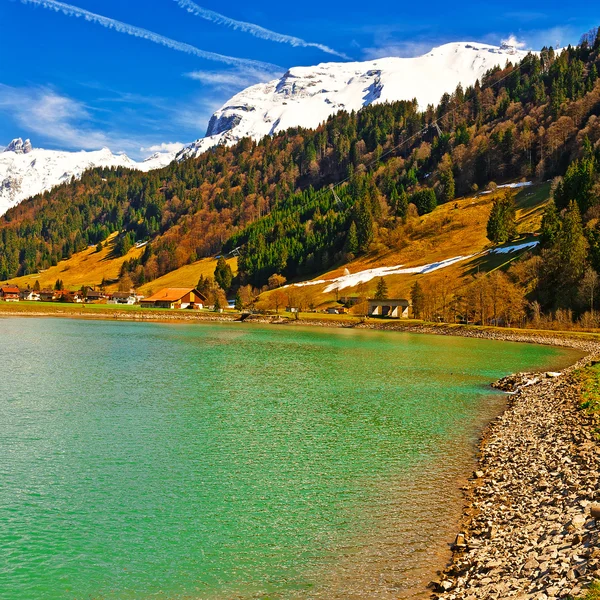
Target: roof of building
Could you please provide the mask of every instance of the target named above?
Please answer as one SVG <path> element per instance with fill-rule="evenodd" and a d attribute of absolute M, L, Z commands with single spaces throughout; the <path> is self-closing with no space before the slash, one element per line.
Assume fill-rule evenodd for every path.
<path fill-rule="evenodd" d="M 375 303 L 383 305 L 394 304 L 409 306 L 410 302 L 406 299 L 384 299 L 380 300 L 376 299 L 368 299 L 369 304 L 370 303 Z"/>
<path fill-rule="evenodd" d="M 165 302 L 176 302 L 182 299 L 186 295 L 191 292 L 193 292 L 201 298 L 205 299 L 204 295 L 194 288 L 166 288 L 143 300 L 145 302 L 156 302 L 160 301 Z"/>
<path fill-rule="evenodd" d="M 20 292 L 19 288 L 15 286 L 2 286 L 1 288 L 0 286 L 0 290 L 4 293 L 19 294 Z"/>

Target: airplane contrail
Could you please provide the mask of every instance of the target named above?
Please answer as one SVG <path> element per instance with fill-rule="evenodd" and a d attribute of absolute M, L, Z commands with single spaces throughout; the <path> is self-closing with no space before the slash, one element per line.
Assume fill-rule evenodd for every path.
<path fill-rule="evenodd" d="M 252 23 L 236 20 L 211 10 L 206 9 L 189 0 L 174 0 L 180 7 L 195 15 L 211 22 L 231 27 L 231 28 L 249 33 L 259 38 L 281 43 L 285 43 L 297 47 L 314 47 L 319 49 L 326 53 L 334 55 L 346 59 L 350 57 L 333 49 L 323 44 L 308 42 L 300 38 L 275 32 Z"/>
<path fill-rule="evenodd" d="M 20 0 L 24 4 L 31 4 L 36 5 L 59 12 L 71 17 L 82 17 L 88 21 L 96 23 L 110 29 L 159 44 L 168 48 L 206 59 L 240 67 L 249 67 L 275 73 L 284 71 L 279 66 L 259 61 L 234 57 L 203 50 L 189 44 L 177 41 L 145 29 L 138 27 L 82 9 L 78 7 L 54 0 Z"/>

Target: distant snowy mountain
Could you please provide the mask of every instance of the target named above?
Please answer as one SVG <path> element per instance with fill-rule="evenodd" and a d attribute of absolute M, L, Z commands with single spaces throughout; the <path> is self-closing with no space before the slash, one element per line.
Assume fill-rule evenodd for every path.
<path fill-rule="evenodd" d="M 505 44 L 499 47 L 477 43 L 458 42 L 437 47 L 427 54 L 416 58 L 385 58 L 366 62 L 326 63 L 311 67 L 293 67 L 278 80 L 252 86 L 238 93 L 211 117 L 206 136 L 187 146 L 177 153 L 159 153 L 142 162 L 135 162 L 125 155 L 115 155 L 108 149 L 91 152 L 68 152 L 33 149 L 29 140 L 15 139 L 0 155 L 0 215 L 24 199 L 49 189 L 74 177 L 79 177 L 86 169 L 103 166 L 122 166 L 146 171 L 165 166 L 175 159 L 179 160 L 194 157 L 219 144 L 232 145 L 244 137 L 250 137 L 256 140 L 296 126 L 314 128 L 340 110 L 355 111 L 371 104 L 416 98 L 421 108 L 437 103 L 445 92 L 453 92 L 459 82 L 465 87 L 473 84 L 491 68 L 498 65 L 504 67 L 507 61 L 520 61 L 527 53 Z"/>
<path fill-rule="evenodd" d="M 340 63 L 326 63 L 311 67 L 293 67 L 280 79 L 252 86 L 237 94 L 211 117 L 206 136 L 183 149 L 176 158 L 181 159 L 196 156 L 218 144 L 232 145 L 244 137 L 250 137 L 256 140 L 296 126 L 314 128 L 340 110 L 355 111 L 372 104 L 417 98 L 420 108 L 424 110 L 428 104 L 436 104 L 445 92 L 453 92 L 459 82 L 465 87 L 472 85 L 494 66 L 504 67 L 507 61 L 518 61 L 528 54 L 508 44 L 499 47 L 477 43 L 458 42 L 437 47 L 427 54 L 416 58 L 386 58 L 364 62 Z"/>
<path fill-rule="evenodd" d="M 173 153 L 159 153 L 141 162 L 134 161 L 125 155 L 115 155 L 107 148 L 97 151 L 86 152 L 86 151 L 75 152 L 48 150 L 33 148 L 30 141 L 17 138 L 10 143 L 0 155 L 0 215 L 23 200 L 54 187 L 74 177 L 79 178 L 85 170 L 96 167 L 107 167 L 118 166 L 147 171 L 168 165 L 175 158 Z"/>

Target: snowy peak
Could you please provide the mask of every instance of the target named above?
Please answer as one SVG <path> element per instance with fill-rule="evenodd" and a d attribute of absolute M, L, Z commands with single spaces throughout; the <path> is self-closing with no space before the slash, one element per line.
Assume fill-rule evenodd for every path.
<path fill-rule="evenodd" d="M 5 148 L 4 152 L 13 152 L 17 154 L 27 154 L 33 150 L 30 140 L 28 139 L 23 142 L 22 138 L 16 138 L 11 141 L 11 143 Z"/>
<path fill-rule="evenodd" d="M 97 167 L 123 167 L 145 171 L 161 168 L 173 161 L 175 153 L 158 153 L 142 162 L 136 162 L 124 154 L 114 154 L 107 147 L 97 151 L 89 151 L 72 152 L 40 149 L 32 147 L 30 140 L 24 141 L 20 138 L 15 138 L 0 155 L 0 216 L 23 200 L 53 188 L 58 185 L 69 181 L 74 177 L 79 179 L 85 170 Z"/>
<path fill-rule="evenodd" d="M 412 58 L 392 57 L 363 62 L 325 63 L 310 67 L 297 67 L 289 69 L 280 79 L 249 87 L 233 97 L 211 117 L 206 137 L 195 142 L 180 152 L 178 159 L 196 156 L 217 144 L 233 144 L 246 136 L 256 140 L 292 127 L 314 128 L 340 110 L 356 111 L 371 104 L 416 99 L 421 109 L 438 102 L 444 93 L 454 91 L 459 83 L 466 87 L 472 85 L 491 68 L 520 60 L 527 53 L 518 49 L 516 40 L 507 40 L 501 47 L 471 42 L 450 43 L 433 49 L 423 56 Z"/>
<path fill-rule="evenodd" d="M 450 43 L 433 49 L 423 56 L 412 58 L 391 57 L 362 62 L 324 63 L 315 66 L 290 68 L 281 78 L 249 87 L 234 96 L 213 114 L 208 125 L 207 135 L 177 153 L 158 153 L 142 162 L 135 162 L 125 155 L 115 155 L 108 149 L 90 152 L 67 152 L 33 149 L 30 141 L 16 137 L 0 155 L 0 215 L 24 199 L 42 192 L 80 175 L 89 168 L 120 166 L 147 171 L 164 167 L 172 161 L 195 157 L 217 145 L 233 145 L 246 136 L 256 140 L 294 127 L 315 128 L 340 110 L 355 111 L 372 104 L 416 99 L 421 109 L 438 102 L 444 93 L 454 91 L 460 82 L 465 88 L 473 84 L 495 66 L 504 67 L 508 61 L 517 62 L 526 55 L 513 38 L 499 46 L 469 42 Z"/>

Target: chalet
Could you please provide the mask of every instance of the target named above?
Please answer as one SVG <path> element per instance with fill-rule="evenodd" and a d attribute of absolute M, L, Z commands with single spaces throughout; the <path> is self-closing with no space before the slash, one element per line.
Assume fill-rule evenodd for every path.
<path fill-rule="evenodd" d="M 21 300 L 28 301 L 38 301 L 40 300 L 40 296 L 39 292 L 34 290 L 28 289 L 24 290 L 21 290 L 20 295 Z"/>
<path fill-rule="evenodd" d="M 41 302 L 51 302 L 56 300 L 57 296 L 57 291 L 48 289 L 44 289 L 39 292 Z"/>
<path fill-rule="evenodd" d="M 107 301 L 108 304 L 133 305 L 137 303 L 137 297 L 134 293 L 130 292 L 116 292 L 111 295 Z"/>
<path fill-rule="evenodd" d="M 166 288 L 147 298 L 141 300 L 141 306 L 147 308 L 190 309 L 200 309 L 204 307 L 208 299 L 195 288 Z"/>
<path fill-rule="evenodd" d="M 106 299 L 106 295 L 103 292 L 94 290 L 93 288 L 86 288 L 84 293 L 86 302 L 95 302 Z"/>
<path fill-rule="evenodd" d="M 1 299 L 7 302 L 18 302 L 20 299 L 20 291 L 18 287 L 14 286 L 2 286 L 0 289 L 0 299 Z"/>
<path fill-rule="evenodd" d="M 84 300 L 83 294 L 79 291 L 60 290 L 55 292 L 54 300 L 58 302 L 71 303 L 82 303 Z"/>
<path fill-rule="evenodd" d="M 410 304 L 408 300 L 402 299 L 390 299 L 380 300 L 368 299 L 368 315 L 370 316 L 394 318 L 408 318 L 409 314 L 409 308 Z"/>

